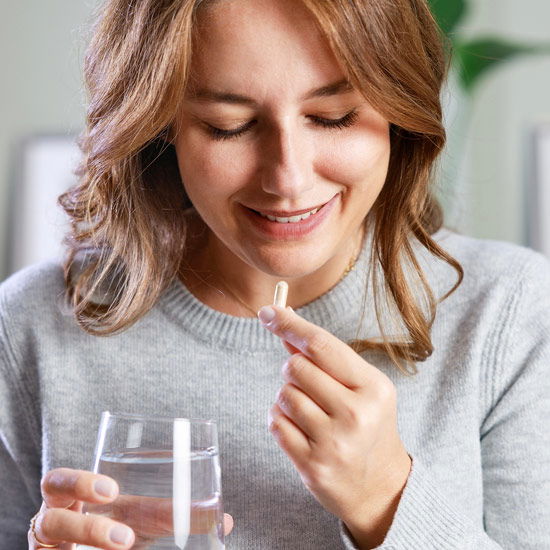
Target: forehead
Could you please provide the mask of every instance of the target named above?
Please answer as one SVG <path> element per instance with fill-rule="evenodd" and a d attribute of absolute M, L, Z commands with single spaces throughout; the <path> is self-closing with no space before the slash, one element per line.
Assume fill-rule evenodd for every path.
<path fill-rule="evenodd" d="M 218 0 L 199 11 L 195 30 L 190 79 L 190 89 L 205 87 L 220 87 L 261 94 L 263 89 L 279 89 L 283 92 L 292 90 L 298 94 L 319 83 L 335 82 L 344 78 L 344 72 L 324 37 L 318 29 L 311 13 L 297 0 Z"/>

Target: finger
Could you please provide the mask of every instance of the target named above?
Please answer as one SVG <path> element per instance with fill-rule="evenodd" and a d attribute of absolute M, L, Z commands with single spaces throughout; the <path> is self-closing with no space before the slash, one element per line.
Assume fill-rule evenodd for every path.
<path fill-rule="evenodd" d="M 226 535 L 230 534 L 232 530 L 234 525 L 234 521 L 231 515 L 226 513 L 224 515 L 224 535 Z"/>
<path fill-rule="evenodd" d="M 118 494 L 118 484 L 110 477 L 83 470 L 76 470 L 65 468 L 59 468 L 49 471 L 43 478 L 41 484 L 42 496 L 48 508 L 65 508 L 77 501 L 96 503 L 107 503 L 115 499 Z"/>
<path fill-rule="evenodd" d="M 291 383 L 288 383 L 283 385 L 279 391 L 276 399 L 276 403 L 286 416 L 296 424 L 308 438 L 315 442 L 319 441 L 323 432 L 327 429 L 327 423 L 331 420 L 325 411 L 320 408 L 312 399 L 301 390 Z"/>
<path fill-rule="evenodd" d="M 46 510 L 38 515 L 35 526 L 35 531 L 38 539 L 47 544 L 56 544 L 64 541 L 109 550 L 123 550 L 131 547 L 136 539 L 132 530 L 127 526 L 107 518 L 94 515 L 86 515 L 73 511 L 53 508 Z"/>
<path fill-rule="evenodd" d="M 285 348 L 291 355 L 297 353 L 301 352 L 291 344 L 285 340 L 281 338 L 281 342 Z"/>
<path fill-rule="evenodd" d="M 132 528 L 138 537 L 145 537 L 154 538 L 171 536 L 174 531 L 174 498 L 147 497 L 132 495 L 121 495 L 114 503 L 106 505 L 95 504 L 88 507 L 88 511 L 97 514 L 109 514 L 112 519 L 125 524 Z M 192 501 L 190 515 L 190 534 L 205 534 L 212 531 L 212 527 L 218 520 L 219 509 L 214 501 Z"/>
<path fill-rule="evenodd" d="M 292 355 L 293 354 L 298 353 L 301 351 L 288 342 L 286 340 L 282 339 L 281 341 L 286 350 Z M 292 307 L 287 305 L 287 309 L 294 311 Z"/>
<path fill-rule="evenodd" d="M 360 387 L 365 384 L 367 375 L 377 370 L 365 361 L 346 344 L 327 331 L 302 318 L 292 310 L 273 306 L 264 306 L 259 312 L 260 321 L 269 330 L 289 343 L 309 358 L 317 365 L 334 378 L 351 389 Z"/>
<path fill-rule="evenodd" d="M 303 353 L 295 353 L 286 361 L 282 368 L 282 374 L 285 381 L 294 385 L 302 391 L 322 409 L 327 415 L 335 416 L 341 408 L 343 402 L 346 402 L 353 397 L 351 390 L 333 378 L 307 358 Z"/>
<path fill-rule="evenodd" d="M 295 423 L 287 417 L 276 403 L 270 410 L 268 416 L 269 430 L 273 435 L 279 445 L 285 452 L 293 462 L 298 469 L 302 468 L 302 462 L 307 460 L 309 456 L 311 448 L 309 439 Z"/>

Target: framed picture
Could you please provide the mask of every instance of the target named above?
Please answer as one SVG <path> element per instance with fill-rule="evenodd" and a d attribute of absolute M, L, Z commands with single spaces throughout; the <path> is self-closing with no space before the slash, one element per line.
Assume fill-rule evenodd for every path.
<path fill-rule="evenodd" d="M 535 129 L 533 142 L 534 146 L 533 165 L 533 170 L 530 176 L 530 183 L 528 190 L 527 225 L 528 237 L 528 245 L 544 254 L 550 258 L 550 123 L 540 125 Z"/>
<path fill-rule="evenodd" d="M 19 158 L 16 165 L 11 196 L 9 229 L 8 268 L 10 273 L 42 260 L 61 257 L 63 253 L 62 240 L 68 227 L 68 219 L 57 203 L 57 197 L 76 182 L 75 170 L 80 157 L 80 152 L 76 143 L 76 136 L 60 135 L 44 135 L 30 137 L 24 141 L 19 149 Z"/>

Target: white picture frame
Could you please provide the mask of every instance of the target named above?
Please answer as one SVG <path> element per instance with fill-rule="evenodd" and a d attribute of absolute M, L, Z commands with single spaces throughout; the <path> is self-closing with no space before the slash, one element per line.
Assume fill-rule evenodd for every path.
<path fill-rule="evenodd" d="M 533 136 L 533 169 L 530 174 L 530 184 L 528 188 L 527 223 L 528 239 L 528 246 L 544 254 L 550 258 L 550 122 L 536 126 Z"/>
<path fill-rule="evenodd" d="M 74 173 L 80 157 L 80 152 L 74 135 L 37 135 L 24 140 L 19 149 L 19 158 L 14 177 L 10 208 L 8 259 L 8 271 L 12 273 L 32 264 L 50 259 L 59 259 L 64 255 L 62 241 L 68 228 L 68 219 L 57 202 L 58 197 L 78 180 Z"/>

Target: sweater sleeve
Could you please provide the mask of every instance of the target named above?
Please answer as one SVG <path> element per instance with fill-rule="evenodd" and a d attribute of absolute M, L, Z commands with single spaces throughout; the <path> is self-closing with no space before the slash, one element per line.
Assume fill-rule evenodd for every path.
<path fill-rule="evenodd" d="M 502 316 L 486 345 L 494 351 L 486 368 L 490 369 L 487 412 L 480 425 L 480 442 L 484 492 L 482 529 L 453 506 L 438 488 L 437 482 L 419 458 L 412 455 L 412 468 L 391 526 L 383 543 L 376 548 L 383 550 L 404 550 L 414 548 L 445 550 L 489 550 L 506 549 L 539 550 L 550 549 L 550 262 L 541 255 L 530 251 L 529 258 L 503 305 Z M 345 524 L 340 521 L 340 534 L 346 550 L 359 550 Z"/>
<path fill-rule="evenodd" d="M 550 262 L 540 254 L 532 254 L 532 260 L 514 289 L 514 296 L 499 343 L 495 347 L 489 410 L 480 429 L 484 490 L 484 520 L 486 531 L 505 548 L 520 548 L 524 550 L 550 550 Z"/>
<path fill-rule="evenodd" d="M 2 289 L 0 287 L 0 539 L 2 548 L 27 548 L 27 533 L 30 519 L 40 507 L 39 483 L 40 479 L 40 452 L 38 446 L 38 429 L 31 419 L 32 400 L 29 393 L 30 377 L 16 366 L 15 356 L 9 343 L 7 325 L 9 317 L 3 297 Z"/>
<path fill-rule="evenodd" d="M 21 549 L 27 547 L 27 534 L 30 519 L 38 509 L 32 501 L 23 481 L 19 467 L 10 455 L 4 443 L 0 440 L 0 492 L 1 496 L 0 509 L 0 538 L 5 548 Z"/>

